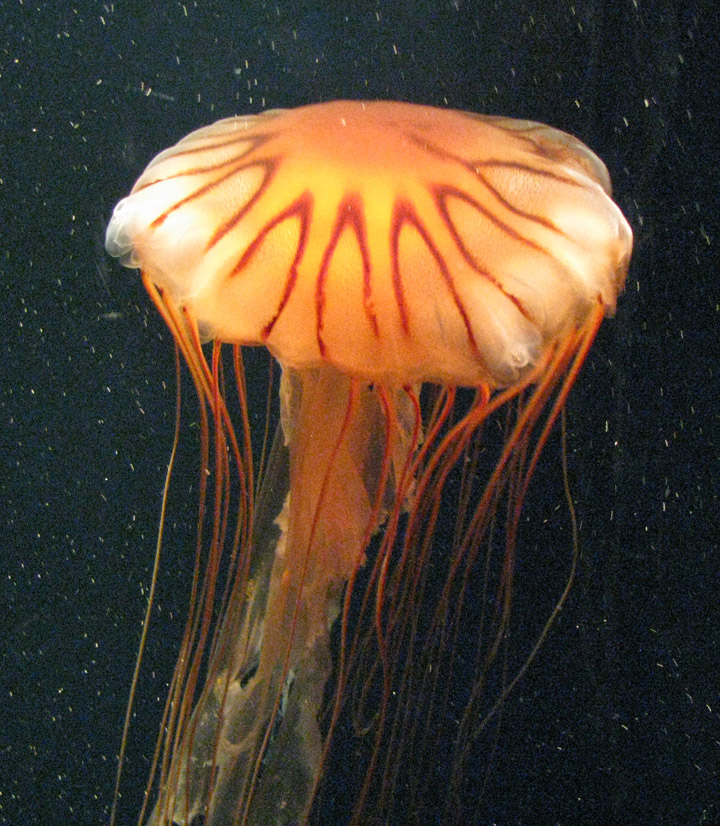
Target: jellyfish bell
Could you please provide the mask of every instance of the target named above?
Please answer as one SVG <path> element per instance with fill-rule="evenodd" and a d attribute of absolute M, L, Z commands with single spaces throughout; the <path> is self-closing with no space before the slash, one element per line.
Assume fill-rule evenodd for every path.
<path fill-rule="evenodd" d="M 140 271 L 188 364 L 204 408 L 202 464 L 214 477 L 207 569 L 194 599 L 164 723 L 163 756 L 158 759 L 151 824 L 306 822 L 331 751 L 334 729 L 349 696 L 367 720 L 368 756 L 352 822 L 390 813 L 402 783 L 400 765 L 411 751 L 418 795 L 418 707 L 435 714 L 442 691 L 432 663 L 448 649 L 463 609 L 467 573 L 492 546 L 497 523 L 503 522 L 504 556 L 510 558 L 528 480 L 604 316 L 612 314 L 625 280 L 632 244 L 632 231 L 612 199 L 605 164 L 579 140 L 542 124 L 399 103 L 340 101 L 223 120 L 192 133 L 153 160 L 114 213 L 106 237 L 107 252 Z M 280 415 L 287 469 L 279 494 L 265 472 L 275 503 L 274 520 L 259 519 L 269 493 L 256 493 L 241 346 L 266 346 L 281 365 Z M 476 680 L 455 735 L 473 732 L 478 700 L 508 623 L 511 564 L 496 583 L 507 604 L 478 634 Z M 511 408 L 505 435 L 491 463 L 480 470 L 483 426 L 494 413 Z M 461 474 L 453 538 L 433 543 L 454 472 Z M 416 630 L 431 567 L 442 556 L 446 574 L 421 635 Z M 240 421 L 232 421 L 220 344 L 232 343 Z M 236 529 L 228 529 L 233 472 L 240 484 Z M 450 775 L 458 777 L 468 750 L 457 740 Z M 230 571 L 224 595 L 216 586 L 222 558 Z M 329 633 L 339 623 L 340 644 L 333 663 Z M 360 619 L 350 621 L 352 599 L 358 599 Z M 201 492 L 202 526 L 207 501 Z M 215 342 L 207 355 L 201 341 Z"/>

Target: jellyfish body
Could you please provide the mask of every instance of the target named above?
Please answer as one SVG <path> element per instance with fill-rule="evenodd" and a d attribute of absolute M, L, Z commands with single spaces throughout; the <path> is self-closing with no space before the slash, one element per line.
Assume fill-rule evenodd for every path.
<path fill-rule="evenodd" d="M 189 824 L 200 814 L 206 823 L 301 823 L 307 819 L 350 682 L 363 698 L 375 684 L 371 758 L 354 818 L 363 819 L 371 796 L 378 811 L 387 810 L 398 778 L 393 763 L 408 744 L 402 716 L 427 685 L 433 654 L 446 643 L 464 570 L 475 561 L 506 496 L 506 543 L 511 546 L 529 476 L 603 316 L 613 312 L 626 275 L 632 241 L 631 229 L 610 197 L 609 177 L 603 163 L 576 138 L 541 124 L 398 103 L 336 102 L 219 121 L 188 136 L 152 160 L 129 196 L 118 204 L 107 231 L 107 250 L 128 266 L 138 267 L 189 363 L 195 382 L 212 415 L 218 480 L 228 474 L 227 452 L 235 455 L 243 486 L 253 477 L 246 439 L 235 439 L 218 366 L 217 343 L 208 362 L 200 340 L 267 347 L 282 366 L 281 417 L 289 464 L 287 496 L 269 542 L 258 536 L 252 491 L 245 494 L 231 564 L 237 569 L 208 655 L 202 654 L 211 630 L 201 618 L 190 624 L 194 667 L 183 666 L 173 685 L 174 707 L 151 823 Z M 506 441 L 480 486 L 469 478 L 456 536 L 448 550 L 448 576 L 419 656 L 413 630 L 446 481 L 453 468 L 477 454 L 476 437 L 489 415 L 519 399 Z M 369 630 L 355 637 L 349 627 L 350 601 L 372 537 L 378 548 L 361 602 Z M 490 668 L 506 618 L 502 611 L 485 646 L 480 673 Z M 331 685 L 330 628 L 337 619 L 341 625 L 339 659 Z M 457 388 L 474 388 L 473 399 L 457 411 Z M 196 686 L 203 655 L 207 658 L 205 688 Z M 416 662 L 414 676 L 400 675 L 401 663 Z M 430 403 L 420 396 L 428 382 L 437 387 Z M 213 602 L 211 585 L 201 599 Z"/>

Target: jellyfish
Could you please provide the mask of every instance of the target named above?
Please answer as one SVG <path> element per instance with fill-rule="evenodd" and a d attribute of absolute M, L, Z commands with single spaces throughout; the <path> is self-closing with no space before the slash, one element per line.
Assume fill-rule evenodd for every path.
<path fill-rule="evenodd" d="M 115 209 L 107 231 L 106 250 L 128 267 L 139 268 L 146 288 L 170 329 L 201 399 L 201 472 L 196 565 L 191 606 L 153 764 L 152 795 L 139 820 L 153 825 L 302 824 L 313 818 L 340 719 L 346 714 L 361 745 L 362 769 L 348 817 L 352 823 L 399 822 L 396 807 L 416 804 L 415 821 L 423 820 L 423 772 L 434 755 L 440 728 L 449 728 L 447 798 L 457 795 L 473 738 L 496 712 L 535 654 L 548 626 L 510 674 L 504 649 L 511 620 L 517 534 L 530 479 L 604 317 L 613 314 L 625 281 L 632 245 L 631 228 L 612 199 L 609 175 L 602 161 L 578 139 L 541 123 L 393 102 L 337 101 L 226 119 L 197 130 L 157 156 Z M 255 459 L 243 352 L 263 346 L 280 366 L 278 434 L 268 459 Z M 459 708 L 453 685 L 458 627 L 472 616 L 472 680 Z M 484 582 L 478 603 L 469 581 Z"/>

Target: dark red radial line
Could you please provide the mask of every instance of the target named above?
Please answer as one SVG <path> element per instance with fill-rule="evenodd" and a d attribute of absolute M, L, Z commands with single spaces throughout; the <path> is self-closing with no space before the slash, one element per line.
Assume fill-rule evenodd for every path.
<path fill-rule="evenodd" d="M 550 220 L 534 213 L 530 213 L 515 206 L 478 170 L 480 166 L 491 165 L 492 162 L 481 162 L 470 166 L 474 175 L 496 199 L 500 204 L 513 214 L 524 219 L 541 226 L 566 238 L 566 233 Z M 499 161 L 497 165 L 518 169 L 524 168 L 536 174 L 545 175 L 559 181 L 558 177 L 540 170 L 533 170 L 520 164 L 505 164 Z"/>
<path fill-rule="evenodd" d="M 158 216 L 150 225 L 150 229 L 156 229 L 162 225 L 172 213 L 203 196 L 222 184 L 227 183 L 232 177 L 255 167 L 265 167 L 265 173 L 260 185 L 247 202 L 213 233 L 208 242 L 205 251 L 211 249 L 247 212 L 267 188 L 278 164 L 278 160 L 273 160 L 243 162 L 234 166 L 224 174 L 200 187 L 175 203 Z M 162 180 L 170 180 L 169 177 Z"/>
<path fill-rule="evenodd" d="M 177 172 L 156 178 L 141 185 L 134 187 L 131 194 L 135 194 L 162 183 L 179 179 L 193 177 L 199 175 L 205 175 L 230 168 L 230 171 L 224 175 L 212 181 L 210 185 L 214 185 L 216 181 L 221 182 L 236 171 L 238 166 L 249 165 L 246 159 L 243 157 L 229 159 L 220 163 L 199 167 L 187 168 Z"/>
<path fill-rule="evenodd" d="M 166 181 L 208 173 L 220 170 L 229 166 L 233 167 L 239 162 L 244 161 L 248 166 L 247 156 L 256 151 L 269 140 L 271 136 L 262 135 L 255 139 L 245 137 L 245 141 L 252 144 L 247 151 L 237 156 L 231 157 L 221 162 L 186 168 L 172 174 L 156 178 L 133 189 L 133 193 L 140 192 L 147 188 Z M 167 161 L 183 156 L 201 153 L 209 149 L 223 148 L 233 143 L 228 141 L 217 145 L 210 144 L 202 147 L 180 151 L 169 155 L 157 164 L 158 169 Z"/>
<path fill-rule="evenodd" d="M 394 209 L 390 237 L 390 244 L 393 288 L 400 317 L 401 325 L 405 336 L 409 335 L 409 326 L 407 310 L 403 288 L 399 270 L 399 234 L 404 218 L 404 214 L 401 210 L 404 202 L 396 202 Z"/>
<path fill-rule="evenodd" d="M 408 223 L 416 229 L 436 263 L 464 325 L 471 350 L 478 361 L 485 362 L 480 353 L 468 315 L 457 291 L 451 274 L 443 257 L 420 219 L 411 203 L 403 199 L 396 202 L 393 217 L 391 232 L 391 251 L 393 278 L 393 284 L 400 313 L 404 334 L 409 335 L 409 324 L 406 304 L 399 269 L 399 235 L 404 223 Z"/>
<path fill-rule="evenodd" d="M 281 162 L 279 156 L 261 161 L 253 162 L 237 171 L 238 173 L 255 166 L 264 166 L 264 173 L 262 181 L 248 201 L 225 221 L 215 232 L 209 240 L 207 244 L 206 250 L 210 250 L 215 245 L 239 223 L 258 201 L 266 191 L 274 177 Z"/>
<path fill-rule="evenodd" d="M 306 248 L 310 220 L 313 204 L 313 198 L 310 192 L 306 191 L 284 210 L 279 213 L 260 230 L 229 273 L 227 277 L 232 278 L 237 277 L 248 264 L 272 230 L 282 222 L 297 216 L 300 222 L 300 232 L 294 257 L 285 277 L 285 283 L 282 296 L 272 318 L 261 331 L 261 338 L 265 341 L 270 335 L 274 327 L 287 305 L 297 281 L 298 274 L 297 269 Z M 275 273 L 270 273 L 268 277 L 273 277 Z"/>
<path fill-rule="evenodd" d="M 499 191 L 486 177 L 479 172 L 479 167 L 498 167 L 515 169 L 521 171 L 550 178 L 557 182 L 580 187 L 584 186 L 572 178 L 547 170 L 539 169 L 528 164 L 491 159 L 480 161 L 469 161 L 437 145 L 421 139 L 411 134 L 405 136 L 423 150 L 444 160 L 458 165 L 470 173 L 473 179 L 479 180 L 486 189 L 506 208 L 512 213 L 532 222 L 536 223 L 564 236 L 564 232 L 552 222 L 547 219 L 532 213 L 525 212 L 514 205 L 506 198 Z M 536 150 L 537 146 L 533 141 L 533 146 Z M 545 154 L 540 156 L 546 158 Z"/>
<path fill-rule="evenodd" d="M 490 162 L 480 162 L 475 165 L 469 165 L 475 176 L 496 199 L 504 207 L 512 214 L 543 227 L 563 237 L 568 237 L 563 229 L 547 218 L 537 214 L 528 212 L 519 208 L 506 198 L 479 170 L 480 166 L 490 165 Z M 498 161 L 498 165 L 510 166 L 517 169 L 526 168 L 530 173 L 553 178 L 556 182 L 569 183 L 567 180 L 546 171 L 538 170 L 518 164 L 504 164 Z"/>
<path fill-rule="evenodd" d="M 158 163 L 158 167 L 167 160 L 201 154 L 210 151 L 221 150 L 239 143 L 245 143 L 249 146 L 239 155 L 223 163 L 233 162 L 247 156 L 249 154 L 256 151 L 271 140 L 274 135 L 266 133 L 252 134 L 249 130 L 245 132 L 233 132 L 231 138 L 226 140 L 209 140 L 205 143 L 192 146 L 188 144 L 187 148 L 180 148 L 178 143 L 172 149 L 177 150 L 169 154 Z M 193 172 L 185 171 L 178 175 L 191 174 Z M 206 141 L 206 138 L 197 138 L 196 141 Z M 203 171 L 203 167 L 198 167 L 198 171 Z M 224 137 L 229 133 L 224 133 L 220 137 Z M 177 176 L 168 176 L 169 179 Z M 210 166 L 208 170 L 214 167 Z"/>
<path fill-rule="evenodd" d="M 583 189 L 585 185 L 581 182 L 567 175 L 555 172 L 549 169 L 542 169 L 527 163 L 508 161 L 495 158 L 485 159 L 486 160 L 469 161 L 465 163 L 471 170 L 476 171 L 478 167 L 488 167 L 508 169 L 512 169 L 528 173 L 532 175 L 549 178 L 556 182 Z M 544 160 L 552 162 L 558 162 L 552 155 L 536 152 L 536 154 Z"/>
<path fill-rule="evenodd" d="M 485 207 L 468 193 L 455 187 L 439 184 L 435 184 L 429 188 L 438 203 L 442 203 L 442 213 L 450 224 L 450 221 L 446 203 L 448 196 L 454 197 L 468 204 L 484 216 L 507 236 L 549 257 L 553 257 L 544 246 L 522 234 L 503 221 L 489 209 Z"/>
<path fill-rule="evenodd" d="M 542 133 L 550 129 L 571 138 L 568 134 L 539 123 L 533 122 L 531 126 L 527 126 L 520 129 L 514 129 L 496 121 L 491 117 L 487 118 L 473 113 L 465 112 L 468 117 L 481 123 L 491 129 L 497 130 L 514 139 L 519 143 L 524 144 L 529 152 L 550 163 L 564 163 L 563 158 L 569 153 L 573 153 L 573 149 L 560 145 L 555 153 L 550 148 L 555 141 L 541 135 L 539 140 L 531 136 L 536 133 Z M 503 161 L 488 160 L 480 163 L 495 163 L 502 166 L 515 166 L 533 174 L 544 175 L 572 186 L 583 186 L 583 184 L 573 179 L 550 170 L 541 170 L 531 165 Z"/>
<path fill-rule="evenodd" d="M 364 309 L 376 339 L 379 335 L 379 328 L 376 314 L 372 304 L 371 275 L 370 259 L 362 198 L 354 192 L 346 195 L 339 204 L 332 234 L 324 252 L 317 278 L 315 299 L 316 305 L 316 332 L 319 351 L 322 358 L 327 358 L 327 346 L 322 336 L 326 298 L 325 290 L 330 263 L 345 227 L 350 226 L 356 238 L 362 259 L 363 279 L 363 299 Z"/>
<path fill-rule="evenodd" d="M 471 120 L 480 123 L 489 128 L 498 131 L 515 138 L 520 142 L 526 144 L 531 151 L 536 151 L 538 146 L 537 142 L 531 137 L 526 137 L 530 133 L 544 130 L 548 128 L 545 124 L 538 123 L 530 127 L 524 127 L 518 130 L 512 129 L 501 123 L 491 116 L 484 116 L 476 113 L 468 112 L 463 112 Z"/>
<path fill-rule="evenodd" d="M 430 189 L 441 217 L 466 263 L 479 275 L 490 283 L 510 301 L 511 301 L 522 315 L 531 322 L 536 322 L 520 300 L 514 295 L 506 290 L 497 277 L 479 263 L 467 247 L 450 217 L 446 201 L 448 195 L 459 197 L 464 200 L 472 206 L 476 206 L 474 199 L 453 188 L 438 185 Z M 549 254 L 541 247 L 518 236 L 518 240 L 524 242 L 544 253 Z M 482 214 L 486 215 L 487 211 L 477 205 Z"/>

